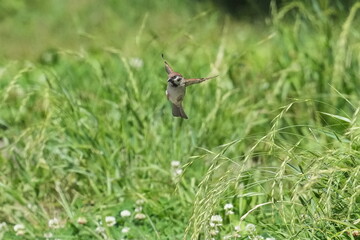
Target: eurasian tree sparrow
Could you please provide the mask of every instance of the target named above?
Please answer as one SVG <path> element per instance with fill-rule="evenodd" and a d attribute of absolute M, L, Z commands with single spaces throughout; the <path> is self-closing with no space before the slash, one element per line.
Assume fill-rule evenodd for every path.
<path fill-rule="evenodd" d="M 200 83 L 207 80 L 217 77 L 217 76 L 210 77 L 206 78 L 199 78 L 185 79 L 181 74 L 174 71 L 173 70 L 165 60 L 164 61 L 165 65 L 165 69 L 168 75 L 166 95 L 168 99 L 172 104 L 172 113 L 174 117 L 180 117 L 185 119 L 189 119 L 188 118 L 183 109 L 182 104 L 186 91 L 186 87 L 191 85 L 193 84 Z"/>

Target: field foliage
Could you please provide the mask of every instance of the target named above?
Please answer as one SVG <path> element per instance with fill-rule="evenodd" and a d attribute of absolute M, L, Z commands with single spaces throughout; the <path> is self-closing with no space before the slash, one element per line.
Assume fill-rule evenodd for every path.
<path fill-rule="evenodd" d="M 0 238 L 7 239 L 308 239 L 358 239 L 360 234 L 360 53 L 359 2 L 343 4 L 339 1 L 318 0 L 270 2 L 268 15 L 231 17 L 216 3 L 204 1 L 95 1 L 42 1 L 2 0 L 0 9 Z M 162 53 L 173 68 L 187 77 L 220 76 L 215 79 L 189 88 L 183 104 L 189 120 L 173 118 L 165 95 L 166 81 Z"/>

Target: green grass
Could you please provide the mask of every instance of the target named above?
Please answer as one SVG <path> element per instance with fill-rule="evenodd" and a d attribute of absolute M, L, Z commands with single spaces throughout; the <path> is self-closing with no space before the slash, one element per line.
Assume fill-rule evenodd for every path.
<path fill-rule="evenodd" d="M 0 227 L 0 239 L 46 239 L 44 234 L 51 233 L 54 239 L 212 239 L 223 239 L 230 235 L 235 239 L 259 239 L 264 238 L 287 239 L 355 239 L 360 227 L 360 128 L 359 112 L 360 86 L 359 3 L 355 3 L 349 11 L 342 9 L 340 2 L 320 1 L 293 2 L 279 6 L 272 2 L 270 15 L 266 18 L 234 20 L 214 6 L 204 2 L 178 2 L 156 1 L 143 4 L 139 1 L 101 4 L 94 1 L 57 1 L 26 3 L 22 1 L 4 1 L 0 27 L 0 63 L 0 223 L 5 221 L 6 227 Z M 183 105 L 190 120 L 174 119 L 165 96 L 166 79 L 161 52 L 175 70 L 187 77 L 219 75 L 216 79 L 189 88 Z M 222 226 L 209 226 L 213 215 L 222 216 Z M 16 236 L 13 226 L 24 223 L 25 235 Z M 146 219 L 135 219 L 135 209 L 140 207 Z M 115 216 L 115 226 L 106 226 L 106 216 Z M 233 215 L 227 215 L 223 205 L 233 204 Z M 131 211 L 131 217 L 121 217 L 120 212 Z M 134 59 L 141 59 L 142 66 L 134 66 Z M 86 217 L 87 223 L 79 224 L 79 217 Z M 180 167 L 172 166 L 172 161 L 180 161 Z M 128 234 L 121 231 L 124 227 L 130 227 Z M 37 27 L 42 22 L 46 23 L 44 28 Z M 234 230 L 235 226 L 240 226 L 239 233 Z M 53 223 L 54 217 L 61 222 Z M 250 231 L 253 223 L 256 230 Z"/>

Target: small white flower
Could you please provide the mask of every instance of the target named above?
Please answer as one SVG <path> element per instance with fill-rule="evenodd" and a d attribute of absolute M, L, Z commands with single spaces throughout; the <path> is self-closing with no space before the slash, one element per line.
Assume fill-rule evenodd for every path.
<path fill-rule="evenodd" d="M 219 215 L 214 215 L 212 216 L 210 221 L 212 222 L 216 222 L 221 223 L 222 221 L 222 217 Z"/>
<path fill-rule="evenodd" d="M 16 224 L 14 227 L 14 231 L 25 230 L 25 226 L 22 224 Z"/>
<path fill-rule="evenodd" d="M 134 211 L 137 212 L 141 212 L 143 208 L 140 206 L 138 207 L 136 207 Z"/>
<path fill-rule="evenodd" d="M 14 227 L 14 231 L 15 231 L 17 236 L 20 236 L 25 234 L 25 226 L 22 224 L 16 224 Z"/>
<path fill-rule="evenodd" d="M 211 227 L 220 226 L 222 225 L 222 217 L 219 215 L 213 215 L 210 220 L 210 225 Z"/>
<path fill-rule="evenodd" d="M 181 161 L 172 161 L 171 164 L 171 166 L 175 168 L 179 167 L 181 163 L 179 162 Z"/>
<path fill-rule="evenodd" d="M 131 212 L 128 210 L 123 210 L 123 212 L 122 210 L 120 214 L 121 216 L 122 217 L 127 217 L 131 216 Z"/>
<path fill-rule="evenodd" d="M 227 211 L 224 213 L 227 215 L 233 215 L 235 213 L 231 210 Z"/>
<path fill-rule="evenodd" d="M 105 221 L 107 225 L 108 226 L 110 227 L 115 225 L 116 223 L 116 218 L 113 216 L 106 216 L 105 219 Z"/>
<path fill-rule="evenodd" d="M 234 236 L 230 235 L 225 235 L 223 238 L 223 240 L 228 240 L 232 238 Z"/>
<path fill-rule="evenodd" d="M 121 232 L 123 233 L 127 233 L 131 230 L 130 229 L 129 227 L 126 227 L 122 228 Z"/>
<path fill-rule="evenodd" d="M 95 230 L 96 232 L 100 234 L 105 232 L 105 228 L 101 226 L 98 226 Z"/>
<path fill-rule="evenodd" d="M 25 234 L 25 230 L 20 230 L 16 232 L 17 237 L 18 236 L 21 236 Z"/>
<path fill-rule="evenodd" d="M 213 229 L 210 231 L 210 235 L 214 236 L 218 234 L 220 232 L 216 229 Z"/>
<path fill-rule="evenodd" d="M 83 225 L 87 223 L 87 219 L 84 217 L 80 217 L 77 219 L 77 223 Z"/>
<path fill-rule="evenodd" d="M 5 222 L 1 222 L 0 225 L 0 231 L 2 231 L 6 229 L 7 225 L 7 223 Z"/>
<path fill-rule="evenodd" d="M 253 224 L 247 224 L 245 227 L 245 231 L 250 232 L 255 232 L 256 230 L 256 226 Z"/>
<path fill-rule="evenodd" d="M 180 176 L 183 172 L 184 171 L 180 168 L 175 170 L 175 174 L 176 176 Z"/>
<path fill-rule="evenodd" d="M 234 239 L 235 238 L 240 238 L 241 236 L 239 233 L 235 232 L 233 234 Z"/>
<path fill-rule="evenodd" d="M 253 240 L 264 240 L 264 237 L 260 236 L 262 235 L 258 235 L 251 238 Z"/>
<path fill-rule="evenodd" d="M 135 214 L 134 218 L 138 220 L 142 220 L 146 218 L 146 215 L 142 213 L 139 213 Z"/>
<path fill-rule="evenodd" d="M 269 238 L 265 238 L 265 240 L 277 240 L 273 237 L 267 237 Z"/>
<path fill-rule="evenodd" d="M 44 237 L 47 239 L 54 237 L 52 236 L 54 235 L 50 232 L 48 233 L 44 233 Z"/>
<path fill-rule="evenodd" d="M 30 203 L 28 203 L 27 206 L 27 208 L 33 211 L 36 210 L 36 206 Z"/>
<path fill-rule="evenodd" d="M 234 229 L 236 232 L 240 232 L 241 231 L 241 227 L 238 225 L 234 227 Z"/>
<path fill-rule="evenodd" d="M 142 199 L 138 199 L 137 201 L 136 199 L 136 204 L 139 205 L 143 205 L 144 204 L 144 200 Z"/>
<path fill-rule="evenodd" d="M 234 204 L 228 203 L 224 205 L 224 210 L 229 210 L 233 209 L 234 206 L 232 205 Z"/>
<path fill-rule="evenodd" d="M 61 227 L 59 219 L 55 218 L 51 219 L 48 221 L 48 226 L 51 228 L 56 229 Z"/>
<path fill-rule="evenodd" d="M 135 57 L 136 58 L 131 58 L 129 61 L 129 63 L 132 67 L 137 68 L 142 68 L 144 64 L 143 60 L 141 58 Z"/>

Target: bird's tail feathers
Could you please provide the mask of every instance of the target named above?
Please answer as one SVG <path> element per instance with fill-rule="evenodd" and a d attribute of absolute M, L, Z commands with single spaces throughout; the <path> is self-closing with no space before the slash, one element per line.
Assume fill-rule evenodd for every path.
<path fill-rule="evenodd" d="M 180 117 L 185 119 L 189 119 L 188 118 L 186 114 L 183 109 L 182 105 L 176 106 L 178 105 L 172 104 L 172 113 L 174 117 Z"/>

